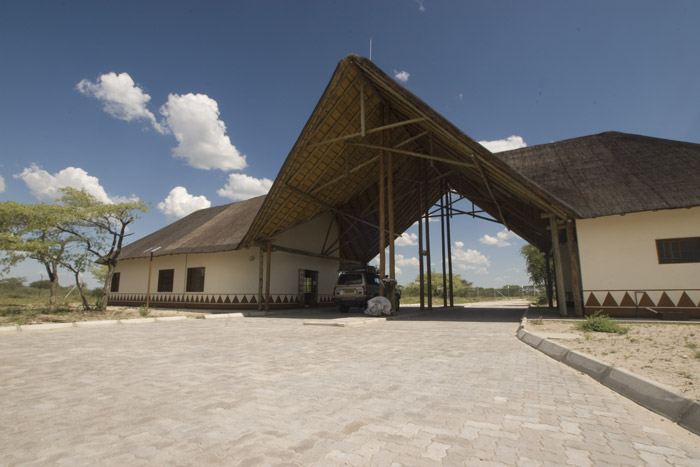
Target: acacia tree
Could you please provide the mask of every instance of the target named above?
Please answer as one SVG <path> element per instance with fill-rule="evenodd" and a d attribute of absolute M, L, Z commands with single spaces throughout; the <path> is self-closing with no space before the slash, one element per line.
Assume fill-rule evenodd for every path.
<path fill-rule="evenodd" d="M 64 188 L 59 200 L 67 213 L 65 220 L 60 226 L 60 230 L 70 235 L 81 242 L 84 246 L 86 251 L 99 263 L 107 266 L 107 272 L 103 286 L 103 292 L 97 306 L 100 311 L 106 309 L 109 288 L 114 271 L 125 237 L 129 235 L 127 231 L 128 226 L 136 220 L 141 213 L 147 212 L 147 208 L 142 201 L 109 204 L 98 201 L 95 197 L 83 190 Z"/>
<path fill-rule="evenodd" d="M 545 257 L 544 253 L 534 246 L 530 244 L 521 246 L 520 254 L 525 260 L 527 272 L 530 279 L 534 285 L 543 285 L 547 279 Z"/>
<path fill-rule="evenodd" d="M 49 309 L 54 310 L 56 303 L 56 290 L 59 282 L 58 269 L 67 259 L 67 250 L 72 239 L 57 226 L 65 219 L 65 211 L 61 206 L 44 204 L 26 204 L 10 201 L 0 203 L 0 249 L 3 253 L 0 260 L 5 272 L 18 263 L 26 259 L 33 259 L 44 265 L 50 284 L 50 290 Z"/>

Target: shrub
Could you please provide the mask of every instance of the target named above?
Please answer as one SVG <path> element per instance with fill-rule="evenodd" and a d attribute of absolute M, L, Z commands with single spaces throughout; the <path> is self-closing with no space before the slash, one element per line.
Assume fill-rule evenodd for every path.
<path fill-rule="evenodd" d="M 604 314 L 599 310 L 590 316 L 586 317 L 585 321 L 576 324 L 577 328 L 583 331 L 594 332 L 600 332 L 620 334 L 626 334 L 629 330 L 629 328 L 622 326 L 616 321 Z"/>

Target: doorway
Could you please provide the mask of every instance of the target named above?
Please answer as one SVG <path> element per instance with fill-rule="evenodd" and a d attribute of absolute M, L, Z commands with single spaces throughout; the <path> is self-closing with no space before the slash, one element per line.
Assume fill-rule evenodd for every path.
<path fill-rule="evenodd" d="M 318 271 L 299 269 L 299 295 L 301 304 L 306 307 L 316 306 L 318 303 Z"/>

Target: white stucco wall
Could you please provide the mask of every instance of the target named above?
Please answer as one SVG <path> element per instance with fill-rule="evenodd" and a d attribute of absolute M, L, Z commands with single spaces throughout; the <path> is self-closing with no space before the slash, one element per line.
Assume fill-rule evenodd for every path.
<path fill-rule="evenodd" d="M 246 249 L 214 253 L 155 256 L 152 264 L 151 293 L 157 293 L 158 271 L 162 269 L 174 269 L 173 294 L 182 294 L 185 290 L 186 268 L 205 267 L 204 294 L 235 294 L 258 295 L 260 248 L 252 247 Z M 278 251 L 274 251 L 271 258 L 270 293 L 274 295 L 297 295 L 299 286 L 299 269 L 318 271 L 318 295 L 330 295 L 336 279 L 339 261 Z M 271 240 L 273 244 L 317 254 L 321 254 L 329 227 L 331 225 L 327 243 L 331 245 L 338 235 L 338 227 L 331 213 L 325 213 L 308 222 L 280 234 Z M 119 293 L 145 294 L 147 287 L 149 262 L 148 258 L 119 261 L 116 270 L 120 275 Z"/>
<path fill-rule="evenodd" d="M 659 264 L 655 240 L 662 239 L 693 237 L 700 237 L 700 206 L 694 208 L 635 213 L 582 220 L 577 220 L 577 231 L 581 264 L 583 286 L 584 290 L 700 289 L 700 263 Z"/>

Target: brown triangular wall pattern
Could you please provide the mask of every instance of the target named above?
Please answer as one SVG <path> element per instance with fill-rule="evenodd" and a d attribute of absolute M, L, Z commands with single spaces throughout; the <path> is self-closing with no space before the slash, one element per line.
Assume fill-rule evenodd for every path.
<path fill-rule="evenodd" d="M 644 307 L 654 307 L 655 305 L 651 299 L 646 292 L 644 293 L 643 293 L 639 301 L 639 306 Z"/>
<path fill-rule="evenodd" d="M 675 307 L 675 305 L 668 295 L 664 292 L 659 300 L 658 307 Z"/>
<path fill-rule="evenodd" d="M 595 294 L 591 292 L 585 305 L 587 307 L 600 307 L 601 305 L 600 303 L 595 296 Z"/>
<path fill-rule="evenodd" d="M 256 296 L 252 296 L 249 302 L 250 303 L 257 303 L 257 301 L 255 297 Z"/>
<path fill-rule="evenodd" d="M 677 306 L 680 307 L 695 307 L 695 305 L 686 292 L 683 292 L 683 293 L 680 298 Z"/>
<path fill-rule="evenodd" d="M 604 299 L 603 306 L 606 307 L 617 307 L 618 305 L 617 303 L 610 293 L 608 291 L 606 298 Z"/>
<path fill-rule="evenodd" d="M 635 302 L 629 294 L 627 291 L 621 301 L 620 306 L 630 307 L 631 306 L 636 306 Z"/>

